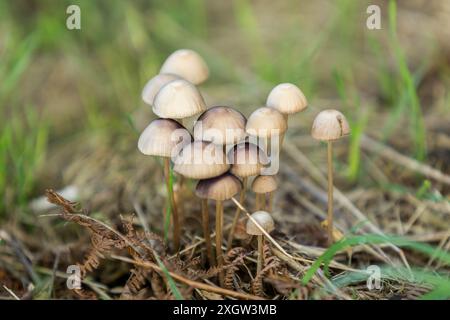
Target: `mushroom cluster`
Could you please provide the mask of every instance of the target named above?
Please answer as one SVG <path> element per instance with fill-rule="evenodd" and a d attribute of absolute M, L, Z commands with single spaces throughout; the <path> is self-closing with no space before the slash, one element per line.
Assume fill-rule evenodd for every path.
<path fill-rule="evenodd" d="M 265 234 L 274 230 L 274 222 L 271 213 L 273 209 L 273 195 L 277 188 L 277 165 L 279 154 L 288 126 L 288 117 L 305 109 L 308 103 L 302 91 L 294 84 L 282 83 L 273 88 L 269 94 L 265 106 L 255 109 L 247 119 L 240 111 L 230 106 L 213 106 L 208 108 L 200 92 L 196 86 L 206 81 L 209 75 L 208 66 L 200 55 L 193 50 L 183 49 L 175 52 L 168 57 L 161 68 L 160 73 L 148 81 L 142 92 L 142 100 L 152 107 L 153 112 L 158 118 L 150 123 L 139 137 L 138 148 L 144 154 L 163 158 L 168 201 L 172 213 L 173 247 L 177 252 L 181 245 L 181 224 L 179 210 L 173 193 L 171 179 L 172 171 L 185 178 L 198 180 L 195 191 L 201 205 L 201 217 L 207 257 L 210 265 L 222 266 L 224 262 L 223 253 L 224 202 L 239 194 L 239 204 L 245 204 L 248 185 L 255 194 L 255 212 L 247 222 L 246 229 L 247 234 L 258 236 L 258 252 L 261 252 Z M 312 133 L 314 138 L 328 142 L 330 192 L 332 192 L 331 142 L 349 133 L 349 128 L 344 116 L 336 110 L 327 110 L 320 113 L 314 122 Z M 227 251 L 231 248 L 238 225 L 242 230 L 241 206 L 236 207 L 227 239 Z M 210 218 L 208 201 L 215 201 L 215 255 L 210 230 Z M 328 226 L 332 231 L 332 193 L 329 197 Z M 196 117 L 192 127 L 188 126 L 187 120 Z M 224 276 L 223 271 L 219 276 L 220 283 L 223 284 Z M 262 254 L 258 259 L 258 269 L 261 268 Z"/>

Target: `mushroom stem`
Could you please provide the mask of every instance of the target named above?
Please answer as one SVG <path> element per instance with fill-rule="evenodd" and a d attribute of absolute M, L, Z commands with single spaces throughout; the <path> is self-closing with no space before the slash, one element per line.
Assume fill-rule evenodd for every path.
<path fill-rule="evenodd" d="M 254 211 L 258 211 L 259 209 L 259 201 L 260 203 L 259 199 L 259 195 L 260 194 L 256 193 L 255 198 L 255 206 Z"/>
<path fill-rule="evenodd" d="M 332 145 L 332 141 L 328 141 L 327 143 L 328 177 L 328 211 L 327 220 L 328 236 L 328 240 L 331 245 L 333 242 L 333 186 L 333 169 L 332 156 L 333 150 Z"/>
<path fill-rule="evenodd" d="M 265 193 L 261 193 L 260 192 L 259 197 L 261 201 L 261 205 L 260 203 L 259 210 L 261 210 L 266 211 L 266 207 L 267 201 L 266 195 Z"/>
<path fill-rule="evenodd" d="M 238 206 L 235 211 L 235 213 L 230 230 L 228 235 L 227 244 L 227 251 L 229 251 L 232 247 L 232 243 L 237 223 L 239 219 L 241 210 Z M 245 199 L 247 184 L 248 177 L 244 177 L 242 181 L 243 186 L 242 187 L 240 194 L 239 201 L 240 203 L 244 203 Z"/>
<path fill-rule="evenodd" d="M 173 222 L 173 235 L 174 247 L 175 251 L 179 251 L 180 241 L 180 231 L 179 218 L 177 208 L 174 197 L 172 186 L 170 180 L 170 157 L 164 157 L 164 174 L 166 182 L 167 194 L 169 201 L 169 205 L 171 209 Z"/>
<path fill-rule="evenodd" d="M 273 200 L 274 194 L 273 192 L 269 192 L 268 197 L 269 197 L 268 204 L 268 209 L 267 211 L 271 213 L 272 212 L 273 204 Z"/>
<path fill-rule="evenodd" d="M 211 239 L 210 234 L 209 219 L 208 204 L 207 199 L 202 199 L 201 206 L 202 204 L 202 219 L 203 231 L 205 239 L 206 248 L 208 260 L 209 260 L 210 266 L 214 266 L 215 262 L 212 250 Z"/>
<path fill-rule="evenodd" d="M 257 267 L 257 274 L 259 274 L 261 272 L 263 263 L 263 249 L 264 237 L 262 234 L 257 236 L 258 244 L 258 248 Z"/>
<path fill-rule="evenodd" d="M 222 231 L 223 225 L 223 202 L 218 200 L 216 202 L 216 236 L 215 240 L 216 250 L 216 254 L 217 264 L 220 269 L 223 265 L 223 260 L 222 243 L 223 235 Z M 222 269 L 219 274 L 219 281 L 221 286 L 225 285 L 224 284 L 224 273 Z"/>

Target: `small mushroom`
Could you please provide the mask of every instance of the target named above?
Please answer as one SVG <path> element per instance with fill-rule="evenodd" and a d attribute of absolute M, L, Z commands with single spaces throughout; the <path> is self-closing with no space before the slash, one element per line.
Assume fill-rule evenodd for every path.
<path fill-rule="evenodd" d="M 216 106 L 207 110 L 201 114 L 195 123 L 193 131 L 195 140 L 200 140 L 213 142 L 215 144 L 224 146 L 224 153 L 226 145 L 237 143 L 245 139 L 246 135 L 245 128 L 247 120 L 244 115 L 232 107 L 220 106 Z"/>
<path fill-rule="evenodd" d="M 188 178 L 195 179 L 205 179 L 218 176 L 229 170 L 230 166 L 227 162 L 225 155 L 221 147 L 209 142 L 201 141 L 195 141 L 185 146 L 174 160 L 174 171 Z"/>
<path fill-rule="evenodd" d="M 332 155 L 333 151 L 332 146 L 333 141 L 350 134 L 350 128 L 344 115 L 339 111 L 330 109 L 322 111 L 318 114 L 314 120 L 311 133 L 312 137 L 318 140 L 327 141 L 328 181 L 328 209 L 327 220 L 328 240 L 330 244 L 333 242 L 333 170 Z"/>
<path fill-rule="evenodd" d="M 197 85 L 203 82 L 208 78 L 209 74 L 209 70 L 203 58 L 196 52 L 192 50 L 188 49 L 181 49 L 172 53 L 166 60 L 163 64 L 161 68 L 160 73 L 168 73 L 177 75 L 183 78 L 196 85 Z"/>
<path fill-rule="evenodd" d="M 259 175 L 253 180 L 252 187 L 252 191 L 256 193 L 256 210 L 266 210 L 270 212 L 272 211 L 273 197 L 273 192 L 277 189 L 278 185 L 275 176 L 267 175 Z M 266 204 L 267 196 L 269 198 L 267 207 Z"/>
<path fill-rule="evenodd" d="M 153 102 L 153 112 L 157 115 L 162 118 L 180 119 L 187 118 L 202 112 L 206 109 L 206 106 L 202 96 L 196 87 L 191 83 L 183 79 L 178 79 L 169 82 L 162 87 L 156 95 Z"/>
<path fill-rule="evenodd" d="M 258 246 L 257 269 L 257 273 L 260 273 L 263 263 L 263 252 L 264 238 L 264 234 L 261 229 L 257 225 L 257 224 L 268 233 L 274 230 L 274 221 L 272 217 L 268 212 L 264 211 L 255 211 L 251 216 L 252 219 L 247 220 L 246 230 L 249 235 L 256 235 L 258 240 Z"/>
<path fill-rule="evenodd" d="M 170 159 L 176 155 L 184 145 L 189 144 L 192 140 L 190 133 L 180 124 L 176 121 L 171 119 L 155 119 L 145 129 L 140 136 L 138 142 L 138 149 L 145 155 L 149 155 L 162 157 L 164 161 L 164 174 L 166 182 L 167 194 L 172 211 L 173 217 L 173 234 L 175 250 L 178 250 L 180 243 L 180 227 L 178 211 L 174 198 L 173 190 L 170 187 Z"/>
<path fill-rule="evenodd" d="M 266 155 L 257 145 L 247 142 L 236 144 L 228 153 L 228 161 L 232 164 L 230 172 L 242 179 L 243 187 L 240 194 L 239 201 L 243 204 L 245 200 L 245 194 L 247 186 L 248 177 L 260 174 L 265 165 L 268 163 L 268 159 Z M 238 222 L 241 210 L 237 206 L 227 240 L 227 250 L 231 249 L 233 239 L 237 222 Z"/>
<path fill-rule="evenodd" d="M 142 98 L 145 103 L 151 106 L 153 105 L 154 99 L 157 94 L 162 87 L 168 83 L 174 80 L 180 79 L 181 78 L 177 76 L 172 74 L 158 74 L 149 80 L 144 87 L 143 91 L 142 92 Z"/>
<path fill-rule="evenodd" d="M 210 243 L 208 249 L 208 242 L 210 242 L 209 235 L 210 235 L 208 221 L 209 220 L 207 204 L 207 200 L 211 199 L 216 201 L 216 235 L 215 242 L 217 263 L 220 268 L 223 264 L 223 254 L 222 250 L 223 232 L 223 201 L 231 198 L 238 193 L 239 193 L 242 188 L 240 180 L 230 173 L 226 173 L 217 177 L 216 177 L 199 181 L 196 187 L 196 194 L 202 201 L 203 230 L 207 246 L 208 254 L 210 254 L 211 247 Z M 223 287 L 224 278 L 224 274 L 222 270 L 219 275 L 220 283 Z M 211 254 L 209 258 L 211 263 L 213 263 Z"/>
<path fill-rule="evenodd" d="M 266 104 L 267 107 L 273 108 L 281 112 L 282 114 L 287 115 L 294 114 L 302 111 L 306 108 L 308 103 L 306 98 L 303 93 L 298 87 L 293 84 L 289 83 L 282 83 L 273 88 L 270 93 L 267 99 Z"/>
<path fill-rule="evenodd" d="M 272 156 L 271 151 L 273 140 L 275 137 L 278 141 L 278 150 L 279 152 L 279 147 L 283 141 L 284 135 L 287 129 L 287 122 L 282 113 L 275 109 L 266 107 L 261 108 L 257 109 L 249 116 L 246 127 L 246 132 L 251 136 L 258 137 L 259 139 L 263 139 L 264 149 L 270 157 Z"/>

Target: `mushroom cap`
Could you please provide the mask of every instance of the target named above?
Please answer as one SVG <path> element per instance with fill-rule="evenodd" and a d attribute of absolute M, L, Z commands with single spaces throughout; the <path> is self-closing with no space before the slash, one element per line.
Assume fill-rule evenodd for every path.
<path fill-rule="evenodd" d="M 142 154 L 148 155 L 166 157 L 172 157 L 178 154 L 183 147 L 192 141 L 192 137 L 187 129 L 184 128 L 181 124 L 174 120 L 170 119 L 155 119 L 147 126 L 141 134 L 138 141 L 138 148 Z"/>
<path fill-rule="evenodd" d="M 273 88 L 270 93 L 267 99 L 266 105 L 279 111 L 284 114 L 294 114 L 300 112 L 306 108 L 308 103 L 306 98 L 303 93 L 298 87 L 293 84 L 289 83 L 282 83 Z"/>
<path fill-rule="evenodd" d="M 234 146 L 228 153 L 228 161 L 232 164 L 231 169 L 231 173 L 237 176 L 242 177 L 247 177 L 256 175 L 260 174 L 265 165 L 268 164 L 269 160 L 265 152 L 261 150 L 258 146 L 252 143 L 248 142 L 243 142 Z"/>
<path fill-rule="evenodd" d="M 158 74 L 149 80 L 144 87 L 141 95 L 144 102 L 149 105 L 153 105 L 154 99 L 157 94 L 161 88 L 169 82 L 175 80 L 179 79 L 181 78 L 177 76 L 172 74 Z"/>
<path fill-rule="evenodd" d="M 247 121 L 246 132 L 250 135 L 254 136 L 267 138 L 274 134 L 277 135 L 282 135 L 287 129 L 287 122 L 285 118 L 282 113 L 275 109 L 267 107 L 262 107 L 255 110 L 250 116 Z M 273 133 L 272 130 L 280 130 Z"/>
<path fill-rule="evenodd" d="M 222 148 L 209 142 L 199 141 L 195 141 L 185 145 L 174 161 L 174 171 L 186 177 L 194 179 L 205 179 L 218 176 L 226 172 L 230 167 L 226 160 L 226 158 Z"/>
<path fill-rule="evenodd" d="M 166 59 L 161 68 L 160 73 L 169 73 L 177 75 L 187 80 L 196 85 L 202 83 L 208 78 L 209 74 L 209 70 L 207 65 L 203 58 L 196 52 L 192 50 L 188 49 L 181 49 L 174 52 Z"/>
<path fill-rule="evenodd" d="M 221 201 L 229 199 L 240 192 L 242 188 L 242 184 L 239 179 L 235 176 L 227 172 L 217 177 L 201 180 L 197 184 L 195 192 L 196 196 L 202 199 L 210 199 L 218 201 Z"/>
<path fill-rule="evenodd" d="M 278 186 L 275 176 L 269 175 L 259 175 L 253 180 L 252 185 L 252 191 L 256 193 L 262 193 L 260 194 L 272 192 L 276 190 Z"/>
<path fill-rule="evenodd" d="M 269 233 L 274 230 L 274 221 L 272 217 L 268 212 L 264 211 L 257 211 L 253 213 L 252 212 L 251 216 L 265 231 Z M 248 219 L 247 222 L 246 228 L 246 232 L 251 235 L 263 235 L 262 231 L 261 231 L 251 219 Z"/>
<path fill-rule="evenodd" d="M 153 112 L 161 118 L 170 118 L 177 119 L 189 117 L 202 112 L 206 107 L 204 100 L 197 88 L 191 83 L 183 79 L 178 79 L 169 82 L 163 86 L 156 95 L 153 102 Z"/>
<path fill-rule="evenodd" d="M 234 144 L 242 140 L 246 137 L 245 126 L 247 120 L 243 114 L 233 108 L 224 106 L 217 106 L 209 109 L 202 113 L 197 120 L 194 126 L 194 136 L 196 140 L 210 141 L 219 145 Z"/>
<path fill-rule="evenodd" d="M 348 123 L 345 117 L 342 113 L 338 111 L 333 109 L 324 110 L 319 113 L 314 120 L 311 131 L 312 137 L 318 140 L 327 141 L 336 140 L 342 137 L 350 134 L 350 128 Z"/>

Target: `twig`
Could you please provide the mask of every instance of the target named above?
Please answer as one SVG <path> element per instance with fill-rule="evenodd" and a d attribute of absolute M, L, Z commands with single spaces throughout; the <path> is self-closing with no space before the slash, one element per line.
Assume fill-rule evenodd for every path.
<path fill-rule="evenodd" d="M 204 290 L 211 292 L 217 293 L 222 295 L 247 300 L 264 300 L 260 297 L 249 294 L 242 293 L 209 285 L 203 283 L 188 279 L 182 276 L 172 272 L 168 270 L 168 272 L 173 279 L 180 281 L 191 287 Z M 115 255 L 111 255 L 111 258 L 143 267 L 146 268 L 150 268 L 159 272 L 163 272 L 161 268 L 155 264 L 150 262 L 140 262 L 135 260 L 120 256 Z"/>
<path fill-rule="evenodd" d="M 16 300 L 21 300 L 12 290 L 7 287 L 8 286 L 3 285 L 3 288 Z"/>
<path fill-rule="evenodd" d="M 419 162 L 400 153 L 394 149 L 375 140 L 371 138 L 366 135 L 362 135 L 361 140 L 360 147 L 368 151 L 375 153 L 388 160 L 395 162 L 403 167 L 411 170 L 412 171 L 420 173 L 425 176 L 445 184 L 450 185 L 450 176 L 445 174 L 438 170 L 428 165 Z"/>
<path fill-rule="evenodd" d="M 293 259 L 293 257 L 284 250 L 270 235 L 258 222 L 254 219 L 246 209 L 246 208 L 241 205 L 233 196 L 231 200 L 238 206 L 257 227 L 270 241 L 276 247 L 285 255 L 290 258 Z"/>

